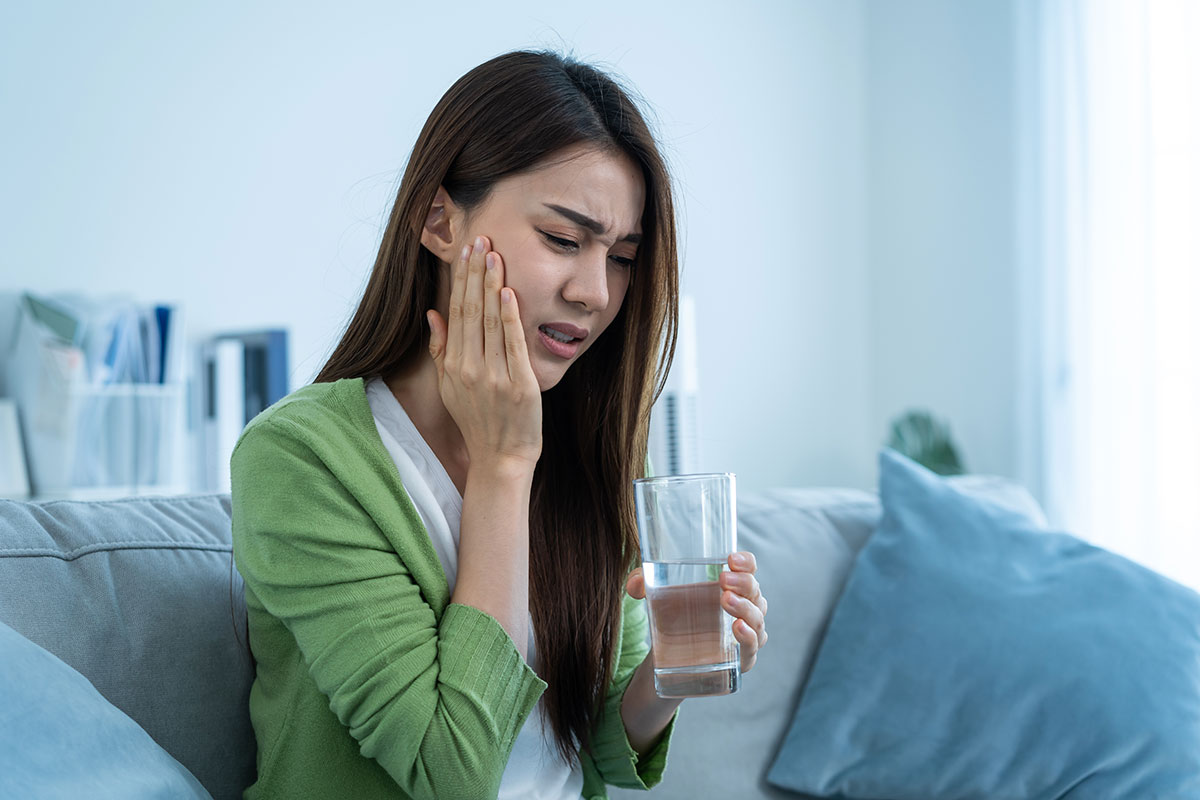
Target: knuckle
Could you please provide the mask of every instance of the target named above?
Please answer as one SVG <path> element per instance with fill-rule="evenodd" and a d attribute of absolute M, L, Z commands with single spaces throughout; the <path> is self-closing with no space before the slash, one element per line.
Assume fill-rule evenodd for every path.
<path fill-rule="evenodd" d="M 463 386 L 469 388 L 476 386 L 479 380 L 478 372 L 474 366 L 464 365 L 458 371 L 460 381 Z"/>
<path fill-rule="evenodd" d="M 486 332 L 491 333 L 496 333 L 501 330 L 502 326 L 501 320 L 493 314 L 484 314 L 484 327 Z"/>
<path fill-rule="evenodd" d="M 462 316 L 466 319 L 475 319 L 479 317 L 481 312 L 481 307 L 478 303 L 470 301 L 465 301 L 462 306 Z"/>
<path fill-rule="evenodd" d="M 449 320 L 461 320 L 463 312 L 461 304 L 455 303 L 451 303 L 449 309 Z"/>

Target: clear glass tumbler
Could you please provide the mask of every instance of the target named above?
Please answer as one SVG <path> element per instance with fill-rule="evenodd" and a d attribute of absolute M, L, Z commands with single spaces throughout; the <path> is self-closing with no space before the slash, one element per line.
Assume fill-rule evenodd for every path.
<path fill-rule="evenodd" d="M 740 688 L 739 648 L 732 632 L 733 618 L 721 607 L 720 573 L 728 568 L 728 557 L 736 548 L 736 514 L 735 477 L 732 472 L 647 478 L 634 481 L 637 517 L 653 646 L 656 693 L 662 697 L 689 697 L 731 694 Z"/>

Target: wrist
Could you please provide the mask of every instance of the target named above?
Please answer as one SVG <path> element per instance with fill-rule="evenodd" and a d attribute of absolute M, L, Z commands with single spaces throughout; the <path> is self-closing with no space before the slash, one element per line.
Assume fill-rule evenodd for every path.
<path fill-rule="evenodd" d="M 640 756 L 645 756 L 656 744 L 682 702 L 682 698 L 661 698 L 655 693 L 653 671 L 653 652 L 651 651 L 634 672 L 621 703 L 620 712 L 630 744 Z"/>
<path fill-rule="evenodd" d="M 473 457 L 468 465 L 467 476 L 469 481 L 473 478 L 497 483 L 527 482 L 532 483 L 532 478 L 536 467 L 537 459 L 506 454 L 492 453 L 477 459 Z"/>

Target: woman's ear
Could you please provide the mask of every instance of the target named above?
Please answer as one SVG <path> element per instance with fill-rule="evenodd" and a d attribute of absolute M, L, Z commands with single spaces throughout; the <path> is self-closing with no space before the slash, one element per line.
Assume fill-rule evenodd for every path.
<path fill-rule="evenodd" d="M 443 187 L 439 186 L 437 192 L 425 219 L 420 238 L 421 244 L 443 262 L 453 263 L 461 246 L 457 241 L 462 235 L 460 230 L 463 216 L 462 210 L 457 206 Z"/>

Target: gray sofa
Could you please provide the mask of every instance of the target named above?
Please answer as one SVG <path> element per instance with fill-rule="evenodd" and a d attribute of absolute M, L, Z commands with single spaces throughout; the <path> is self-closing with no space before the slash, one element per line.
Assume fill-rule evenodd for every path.
<path fill-rule="evenodd" d="M 256 748 L 246 709 L 253 668 L 247 647 L 241 580 L 231 562 L 229 498 L 223 494 L 110 501 L 36 503 L 0 501 L 0 620 L 78 670 L 111 702 L 126 713 L 196 777 L 217 800 L 237 797 L 254 778 Z M 729 697 L 687 700 L 680 713 L 665 779 L 652 795 L 665 798 L 796 798 L 766 784 L 763 777 L 784 734 L 826 622 L 856 554 L 879 520 L 880 506 L 874 493 L 845 489 L 795 489 L 743 494 L 738 500 L 739 546 L 757 553 L 761 583 L 770 601 L 770 641 L 740 692 Z M 1020 487 L 999 477 L 970 476 L 953 479 L 958 487 L 1040 518 L 1035 501 Z M 613 798 L 644 797 L 642 793 L 612 789 Z"/>

